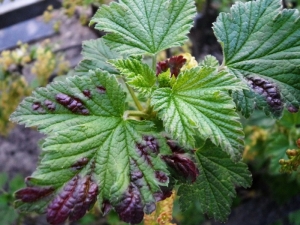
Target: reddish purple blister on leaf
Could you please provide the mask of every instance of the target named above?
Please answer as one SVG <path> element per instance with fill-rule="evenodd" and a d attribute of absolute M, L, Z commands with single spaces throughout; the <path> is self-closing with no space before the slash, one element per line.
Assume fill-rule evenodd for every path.
<path fill-rule="evenodd" d="M 95 203 L 98 193 L 98 185 L 91 181 L 91 176 L 79 177 L 77 174 L 73 179 L 66 184 L 63 189 L 52 202 L 48 205 L 47 214 L 47 220 L 50 224 L 55 225 L 62 223 L 69 217 L 71 222 L 79 219 L 84 216 L 87 210 Z"/>
<path fill-rule="evenodd" d="M 32 105 L 32 109 L 36 111 L 36 110 L 40 109 L 41 105 L 41 103 L 39 102 L 34 102 Z"/>
<path fill-rule="evenodd" d="M 80 159 L 71 166 L 71 168 L 75 170 L 79 170 L 83 168 L 84 166 L 88 164 L 89 160 L 88 158 L 84 157 Z"/>
<path fill-rule="evenodd" d="M 194 162 L 190 159 L 186 157 L 182 154 L 178 154 L 174 153 L 171 155 L 167 155 L 162 157 L 162 158 L 167 164 L 169 166 L 174 170 L 176 171 L 178 175 L 180 175 L 184 178 L 193 182 L 194 182 L 199 174 L 199 171 Z"/>
<path fill-rule="evenodd" d="M 167 139 L 167 143 L 170 148 L 172 152 L 177 153 L 185 153 L 184 149 L 175 141 L 170 139 Z"/>
<path fill-rule="evenodd" d="M 283 103 L 281 97 L 280 92 L 276 85 L 267 80 L 264 79 L 260 77 L 247 77 L 248 84 L 253 91 L 266 99 L 266 101 L 271 109 L 273 110 L 276 115 L 277 113 L 282 111 L 283 107 Z"/>
<path fill-rule="evenodd" d="M 129 187 L 125 193 L 123 195 L 119 203 L 115 205 L 115 209 L 119 216 L 122 221 L 133 224 L 137 224 L 141 222 L 142 221 L 144 216 L 142 200 L 141 199 L 141 195 L 137 187 L 132 183 L 131 183 Z"/>
<path fill-rule="evenodd" d="M 101 94 L 105 94 L 106 92 L 106 88 L 103 86 L 98 86 L 96 87 L 98 92 Z"/>
<path fill-rule="evenodd" d="M 159 192 L 154 193 L 154 195 L 153 195 L 155 199 L 156 202 L 162 201 L 166 199 L 167 198 L 169 198 L 172 194 L 172 189 L 170 189 L 167 187 L 161 187 L 161 191 Z"/>
<path fill-rule="evenodd" d="M 146 147 L 152 152 L 158 154 L 159 152 L 159 146 L 157 140 L 152 136 L 144 136 L 143 139 L 145 142 L 145 147 Z"/>
<path fill-rule="evenodd" d="M 292 106 L 290 106 L 287 108 L 290 113 L 297 113 L 299 110 L 300 109 L 296 107 L 291 105 Z"/>
<path fill-rule="evenodd" d="M 55 189 L 52 187 L 27 187 L 17 191 L 15 194 L 16 199 L 20 199 L 23 202 L 29 203 L 32 202 L 38 201 L 38 200 L 47 196 L 52 193 Z"/>
<path fill-rule="evenodd" d="M 66 95 L 67 94 L 59 93 L 56 96 L 56 98 L 57 102 L 69 109 L 71 111 L 75 113 L 81 114 L 84 115 L 89 115 L 89 111 L 84 105 L 81 100 L 75 97 Z"/>
<path fill-rule="evenodd" d="M 165 183 L 170 179 L 168 177 L 164 172 L 160 171 L 155 171 L 155 176 L 157 180 L 161 183 Z"/>
<path fill-rule="evenodd" d="M 55 103 L 47 99 L 44 101 L 44 103 L 45 105 L 49 111 L 55 111 L 56 105 L 55 107 Z"/>
<path fill-rule="evenodd" d="M 86 97 L 91 98 L 92 94 L 91 96 L 91 91 L 89 90 L 84 90 L 83 93 Z"/>

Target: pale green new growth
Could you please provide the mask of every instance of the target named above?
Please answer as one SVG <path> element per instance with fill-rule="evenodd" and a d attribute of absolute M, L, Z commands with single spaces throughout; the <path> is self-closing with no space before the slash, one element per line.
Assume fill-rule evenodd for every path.
<path fill-rule="evenodd" d="M 154 86 L 156 83 L 156 77 L 155 73 L 147 64 L 143 63 L 139 60 L 135 59 L 129 59 L 125 60 L 119 60 L 109 61 L 120 71 L 121 75 L 124 75 L 127 82 L 129 84 L 134 88 L 141 92 L 142 93 L 147 95 L 151 94 L 155 87 Z"/>
<path fill-rule="evenodd" d="M 192 26 L 192 20 L 195 14 L 194 0 L 170 0 L 166 1 L 158 0 L 145 1 L 137 0 L 122 0 L 117 3 L 113 2 L 108 6 L 102 6 L 92 18 L 91 23 L 97 23 L 96 28 L 110 33 L 104 37 L 105 42 L 114 50 L 122 54 L 128 54 L 132 55 L 143 54 L 156 54 L 165 49 L 177 46 L 181 46 L 184 42 L 188 40 L 186 36 Z"/>
<path fill-rule="evenodd" d="M 218 61 L 214 56 L 208 55 L 199 63 L 199 66 L 209 67 L 213 67 L 215 68 L 219 66 L 219 62 Z"/>
<path fill-rule="evenodd" d="M 237 163 L 232 162 L 228 155 L 215 146 L 210 143 L 207 143 L 196 152 L 196 159 L 199 166 L 199 176 L 194 184 L 184 184 L 179 188 L 178 192 L 181 209 L 185 210 L 189 208 L 191 202 L 197 200 L 200 204 L 202 213 L 207 213 L 208 216 L 221 221 L 226 221 L 227 218 L 230 212 L 230 208 L 232 203 L 232 198 L 236 197 L 235 185 L 244 187 L 245 188 L 251 186 L 251 175 L 247 168 L 247 165 L 241 162 Z"/>
<path fill-rule="evenodd" d="M 235 105 L 230 97 L 225 91 L 232 90 L 239 90 L 246 87 L 237 79 L 232 75 L 225 72 L 218 73 L 215 68 L 203 67 L 197 67 L 183 72 L 178 77 L 172 89 L 168 88 L 161 88 L 154 91 L 152 98 L 152 104 L 157 112 L 158 110 L 158 115 L 164 122 L 164 126 L 169 133 L 182 144 L 192 147 L 194 146 L 194 135 L 199 135 L 203 140 L 210 138 L 214 144 L 221 146 L 223 150 L 229 153 L 233 159 L 239 160 L 243 149 L 243 133 L 241 124 L 238 115 L 235 111 Z"/>
<path fill-rule="evenodd" d="M 214 30 L 218 39 L 222 44 L 224 52 L 224 63 L 232 74 L 242 79 L 256 75 L 276 85 L 279 89 L 283 100 L 288 107 L 292 105 L 298 109 L 300 102 L 300 40 L 300 26 L 299 11 L 292 9 L 282 9 L 281 0 L 258 0 L 245 3 L 237 3 L 231 9 L 229 14 L 221 13 L 214 25 Z M 254 102 L 253 95 L 246 92 L 235 95 L 236 103 L 245 116 L 249 116 L 253 110 Z M 258 99 L 257 106 L 266 109 L 266 103 Z"/>

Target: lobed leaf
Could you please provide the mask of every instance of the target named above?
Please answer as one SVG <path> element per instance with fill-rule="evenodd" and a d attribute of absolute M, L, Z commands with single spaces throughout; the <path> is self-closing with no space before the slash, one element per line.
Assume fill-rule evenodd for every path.
<path fill-rule="evenodd" d="M 135 186 L 135 197 L 140 199 L 139 203 L 142 210 L 138 218 L 143 218 L 143 211 L 148 213 L 156 208 L 148 207 L 155 204 L 157 194 L 163 194 L 160 187 L 168 185 L 168 172 L 165 164 L 160 157 L 160 154 L 168 154 L 169 150 L 164 140 L 156 134 L 152 122 L 128 120 L 124 120 L 123 116 L 125 108 L 125 95 L 115 77 L 101 70 L 97 70 L 88 76 L 81 77 L 77 76 L 68 78 L 65 83 L 59 82 L 53 82 L 45 88 L 38 88 L 31 97 L 25 98 L 11 118 L 14 121 L 30 126 L 37 126 L 40 130 L 49 135 L 43 144 L 42 158 L 37 169 L 27 181 L 30 187 L 43 190 L 48 187 L 54 188 L 54 193 L 43 198 L 39 198 L 34 201 L 22 201 L 24 197 L 20 196 L 16 206 L 25 211 L 37 211 L 42 212 L 47 211 L 49 223 L 57 224 L 67 219 L 76 220 L 83 216 L 97 198 L 100 205 L 105 202 L 111 204 L 123 219 L 124 209 L 118 205 L 126 205 L 127 197 L 122 197 Z M 125 215 L 132 213 L 135 208 L 131 208 Z M 136 217 L 132 217 L 130 222 L 137 222 Z M 39 191 L 36 197 L 44 197 Z"/>
<path fill-rule="evenodd" d="M 185 184 L 181 185 L 177 193 L 180 197 L 179 202 L 182 210 L 188 209 L 191 203 L 197 201 L 199 202 L 202 213 L 207 213 L 208 216 L 221 221 L 225 221 L 230 212 L 230 207 L 232 203 L 232 198 L 236 196 L 235 185 L 241 186 L 245 188 L 251 186 L 251 175 L 247 168 L 247 165 L 241 162 L 237 163 L 232 162 L 228 155 L 219 148 L 208 142 L 196 152 L 196 159 L 199 167 L 199 175 L 195 183 L 191 184 Z"/>
<path fill-rule="evenodd" d="M 114 50 L 122 54 L 136 55 L 139 54 L 156 54 L 165 49 L 177 46 L 181 46 L 187 39 L 187 35 L 192 25 L 192 20 L 195 13 L 194 0 L 172 0 L 168 1 L 160 0 L 145 1 L 135 0 L 123 0 L 118 3 L 113 2 L 108 6 L 102 6 L 92 18 L 91 23 L 96 23 L 95 28 L 109 33 L 104 38 L 105 42 Z"/>
<path fill-rule="evenodd" d="M 242 89 L 246 87 L 240 81 L 233 76 L 225 72 L 218 73 L 215 68 L 203 67 L 197 67 L 182 72 L 178 77 L 172 89 L 168 88 L 161 88 L 154 91 L 152 98 L 152 103 L 154 110 L 158 111 L 158 116 L 163 120 L 166 130 L 171 134 L 173 138 L 179 141 L 181 145 L 194 147 L 194 135 L 200 136 L 203 140 L 210 138 L 216 144 L 221 146 L 223 150 L 229 153 L 233 159 L 238 160 L 243 149 L 243 134 L 241 124 L 238 120 L 238 115 L 235 111 L 235 105 L 227 93 L 222 91 Z"/>
<path fill-rule="evenodd" d="M 258 0 L 245 3 L 237 3 L 231 8 L 230 13 L 221 13 L 214 25 L 214 31 L 219 41 L 223 45 L 224 59 L 224 64 L 232 74 L 245 81 L 250 78 L 261 79 L 275 87 L 279 91 L 280 104 L 298 110 L 300 105 L 300 67 L 299 69 L 300 58 L 298 53 L 300 50 L 300 40 L 299 42 L 300 28 L 299 11 L 292 9 L 282 9 L 281 0 Z M 248 90 L 234 95 L 236 103 L 243 114 L 248 117 L 252 112 L 255 105 L 260 108 L 263 108 L 267 114 L 271 113 L 275 117 L 280 117 L 282 113 L 283 107 L 279 109 L 272 104 L 272 97 L 269 101 L 267 96 L 260 92 L 256 88 L 252 87 L 249 94 Z M 257 104 L 252 104 L 253 100 Z"/>

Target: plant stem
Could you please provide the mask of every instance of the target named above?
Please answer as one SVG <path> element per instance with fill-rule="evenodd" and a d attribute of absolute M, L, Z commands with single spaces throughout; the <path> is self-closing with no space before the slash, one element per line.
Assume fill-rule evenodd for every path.
<path fill-rule="evenodd" d="M 136 96 L 132 88 L 125 82 L 127 88 L 134 102 L 138 109 L 138 110 L 143 111 L 144 111 L 144 109 L 139 101 Z"/>
<path fill-rule="evenodd" d="M 156 71 L 156 61 L 157 55 L 156 54 L 152 56 L 152 67 L 153 71 Z"/>
<path fill-rule="evenodd" d="M 133 116 L 147 118 L 151 117 L 146 113 L 139 111 L 133 111 L 129 110 L 125 112 L 125 115 L 126 117 Z"/>

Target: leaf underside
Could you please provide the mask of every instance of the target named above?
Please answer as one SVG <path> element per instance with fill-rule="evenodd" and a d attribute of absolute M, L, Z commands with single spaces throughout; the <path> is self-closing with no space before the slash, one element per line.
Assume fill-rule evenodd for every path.
<path fill-rule="evenodd" d="M 191 204 L 196 200 L 200 203 L 201 213 L 207 213 L 208 216 L 220 221 L 225 222 L 230 212 L 230 208 L 232 203 L 232 198 L 236 196 L 235 185 L 244 187 L 245 188 L 251 186 L 251 175 L 247 168 L 247 165 L 241 162 L 237 163 L 232 162 L 228 155 L 219 148 L 208 142 L 196 152 L 196 158 L 199 168 L 199 175 L 196 182 L 192 184 L 185 184 L 180 187 L 177 194 L 180 196 L 179 202 L 182 210 L 187 210 Z"/>
<path fill-rule="evenodd" d="M 299 11 L 294 9 L 282 9 L 281 0 L 258 0 L 245 3 L 237 3 L 231 8 L 230 13 L 221 13 L 213 27 L 216 36 L 223 46 L 224 58 L 224 62 L 230 72 L 245 81 L 251 89 L 251 93 L 239 91 L 239 93 L 234 95 L 236 103 L 243 114 L 248 117 L 256 106 L 263 109 L 267 114 L 271 114 L 277 118 L 281 116 L 284 106 L 288 108 L 293 106 L 294 110 L 299 109 L 300 101 L 300 58 L 299 54 L 300 48 L 300 28 Z M 252 80 L 256 80 L 254 86 Z"/>
<path fill-rule="evenodd" d="M 102 6 L 92 18 L 91 23 L 96 23 L 95 28 L 109 33 L 104 38 L 105 42 L 114 50 L 122 54 L 128 54 L 132 55 L 141 54 L 155 54 L 165 49 L 177 46 L 181 46 L 187 39 L 187 35 L 192 25 L 192 20 L 195 13 L 194 0 L 172 0 L 168 1 L 154 0 L 150 1 L 130 0 L 123 0 L 118 3 L 113 2 L 108 6 Z"/>
<path fill-rule="evenodd" d="M 34 202 L 18 202 L 17 206 L 24 211 L 37 211 L 42 212 L 46 210 L 48 214 L 57 216 L 56 224 L 64 218 L 69 216 L 70 220 L 77 218 L 72 212 L 78 211 L 84 214 L 90 204 L 94 203 L 89 195 L 81 197 L 83 205 L 79 210 L 74 202 L 81 193 L 95 192 L 95 188 L 89 188 L 97 184 L 98 195 L 90 194 L 93 198 L 97 197 L 100 205 L 104 202 L 109 202 L 117 211 L 121 217 L 126 214 L 128 222 L 136 223 L 143 218 L 143 210 L 149 211 L 149 205 L 155 205 L 155 195 L 161 192 L 160 187 L 168 184 L 168 172 L 165 164 L 160 158 L 159 154 L 168 154 L 169 150 L 163 143 L 160 137 L 156 135 L 152 122 L 128 120 L 123 119 L 125 104 L 125 95 L 114 76 L 99 70 L 95 72 L 90 72 L 89 76 L 68 78 L 66 83 L 55 82 L 44 88 L 37 89 L 32 96 L 25 99 L 11 116 L 11 120 L 30 126 L 37 126 L 40 130 L 48 135 L 44 143 L 41 161 L 37 169 L 28 180 L 28 185 L 40 188 L 50 187 L 55 189 L 54 193 Z M 135 198 L 139 199 L 139 204 L 126 207 L 126 212 L 121 211 L 128 200 L 128 195 L 134 190 Z M 134 211 L 136 207 L 143 209 L 136 215 L 128 218 L 128 213 Z M 64 213 L 62 202 L 70 202 L 68 210 Z M 160 179 L 156 178 L 159 172 Z"/>
<path fill-rule="evenodd" d="M 232 75 L 225 72 L 218 73 L 215 68 L 207 67 L 197 67 L 190 70 L 186 70 L 179 75 L 172 89 L 168 88 L 161 88 L 154 91 L 152 98 L 152 104 L 157 112 L 158 110 L 158 116 L 163 120 L 166 130 L 177 140 L 183 145 L 193 147 L 195 143 L 194 136 L 199 136 L 204 140 L 210 138 L 215 145 L 220 145 L 223 150 L 229 153 L 234 160 L 239 160 L 243 149 L 243 133 L 241 125 L 238 115 L 235 111 L 235 105 L 232 100 L 226 92 L 229 90 L 235 90 L 247 87 Z"/>

